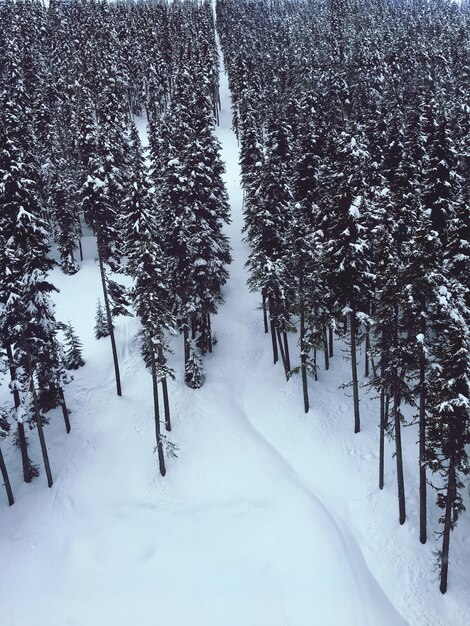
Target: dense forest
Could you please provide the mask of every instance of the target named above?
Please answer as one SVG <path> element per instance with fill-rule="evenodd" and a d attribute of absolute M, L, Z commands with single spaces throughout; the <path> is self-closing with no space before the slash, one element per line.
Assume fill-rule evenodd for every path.
<path fill-rule="evenodd" d="M 94 232 L 103 295 L 96 312 L 95 338 L 110 337 L 117 395 L 123 394 L 113 318 L 134 314 L 141 322 L 140 343 L 154 406 L 156 446 L 160 473 L 166 475 L 163 427 L 171 431 L 170 401 L 167 381 L 176 375 L 168 363 L 172 337 L 182 336 L 185 384 L 196 389 L 204 384 L 203 356 L 213 350 L 211 319 L 221 305 L 232 254 L 223 227 L 231 220 L 216 132 L 219 107 L 219 36 L 232 95 L 233 127 L 239 140 L 246 241 L 250 247 L 248 288 L 260 294 L 264 330 L 270 337 L 274 363 L 281 362 L 286 379 L 300 375 L 306 414 L 315 401 L 312 391 L 320 369 L 326 371 L 345 345 L 351 365 L 351 410 L 355 434 L 361 431 L 360 387 L 367 387 L 379 397 L 378 434 L 378 486 L 384 488 L 385 438 L 395 442 L 399 524 L 406 522 L 405 476 L 403 469 L 402 427 L 417 424 L 416 471 L 419 475 L 420 542 L 427 543 L 427 518 L 441 515 L 440 591 L 447 590 L 450 536 L 464 508 L 464 491 L 468 489 L 470 429 L 470 4 L 438 0 L 218 0 L 215 23 L 211 2 L 150 0 L 110 3 L 100 0 L 0 1 L 0 335 L 3 382 L 11 392 L 11 402 L 0 409 L 0 440 L 10 436 L 17 448 L 26 483 L 40 472 L 28 454 L 28 431 L 37 429 L 48 485 L 53 485 L 45 435 L 49 412 L 59 407 L 68 433 L 72 426 L 65 398 L 71 370 L 84 366 L 81 343 L 72 324 L 56 320 L 52 300 L 55 288 L 47 275 L 55 263 L 50 250 L 56 248 L 61 269 L 68 275 L 80 270 L 83 225 Z M 1 451 L 0 465 L 9 503 L 15 502 Z M 146 119 L 148 148 L 143 148 L 135 119 Z M 132 288 L 124 288 L 123 274 L 131 278 Z M 431 490 L 437 506 L 428 511 Z"/>
<path fill-rule="evenodd" d="M 161 474 L 166 474 L 160 423 L 159 384 L 162 392 L 165 429 L 172 430 L 167 380 L 175 374 L 167 365 L 168 337 L 182 332 L 184 339 L 185 378 L 188 385 L 197 389 L 204 381 L 203 355 L 212 350 L 211 318 L 222 301 L 221 288 L 226 281 L 230 252 L 222 227 L 229 219 L 228 199 L 221 177 L 223 170 L 214 129 L 218 106 L 218 63 L 212 7 L 208 2 L 149 3 L 65 2 L 1 2 L 0 61 L 0 93 L 2 116 L 0 131 L 0 251 L 0 332 L 4 367 L 7 372 L 14 408 L 2 411 L 1 434 L 6 435 L 14 422 L 14 435 L 21 454 L 25 482 L 29 482 L 39 472 L 28 456 L 27 426 L 38 430 L 49 487 L 53 484 L 44 432 L 48 411 L 61 406 L 67 432 L 72 430 L 63 387 L 71 380 L 67 371 L 82 366 L 81 343 L 72 326 L 56 320 L 51 295 L 55 288 L 48 279 L 51 245 L 56 245 L 62 270 L 69 275 L 80 270 L 82 223 L 86 223 L 95 233 L 104 304 L 97 302 L 95 338 L 110 336 L 118 396 L 123 393 L 113 323 L 115 316 L 136 314 L 140 319 L 142 353 L 151 373 L 155 412 L 156 446 Z M 144 152 L 134 120 L 144 113 L 147 120 L 149 148 Z M 119 275 L 128 274 L 134 281 L 130 291 L 119 282 Z M 14 502 L 4 463 L 2 470 L 10 504 Z M 64 346 L 57 338 L 63 331 Z"/>
<path fill-rule="evenodd" d="M 379 487 L 384 485 L 384 438 L 389 435 L 395 441 L 400 525 L 406 518 L 401 430 L 407 419 L 419 423 L 418 463 L 420 486 L 420 542 L 426 543 L 427 485 L 437 488 L 437 505 L 442 510 L 441 591 L 446 592 L 450 533 L 463 509 L 464 476 L 468 475 L 470 364 L 469 355 L 470 199 L 470 15 L 467 6 L 445 1 L 267 1 L 220 0 L 217 6 L 218 25 L 233 98 L 233 123 L 240 141 L 246 239 L 251 246 L 249 287 L 262 293 L 266 333 L 271 332 L 274 363 L 280 356 L 287 377 L 301 369 L 305 411 L 309 410 L 308 374 L 316 376 L 318 351 L 323 352 L 325 370 L 333 353 L 333 335 L 342 336 L 349 346 L 355 434 L 360 431 L 358 346 L 364 344 L 364 375 L 380 396 Z M 286 334 L 299 327 L 300 368 L 292 368 Z"/>

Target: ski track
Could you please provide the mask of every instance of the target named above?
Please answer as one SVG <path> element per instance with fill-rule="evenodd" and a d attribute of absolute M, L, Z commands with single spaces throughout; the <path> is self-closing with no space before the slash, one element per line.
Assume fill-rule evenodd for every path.
<path fill-rule="evenodd" d="M 71 413 L 72 433 L 66 437 L 60 415 L 56 411 L 46 432 L 55 483 L 48 491 L 43 474 L 31 486 L 22 483 L 17 451 L 5 450 L 17 502 L 11 509 L 0 503 L 0 561 L 3 575 L 0 587 L 0 626 L 270 626 L 400 626 L 406 623 L 427 626 L 458 626 L 470 623 L 470 609 L 465 587 L 469 577 L 457 581 L 465 565 L 457 555 L 449 592 L 443 599 L 437 591 L 431 556 L 434 545 L 416 548 L 416 505 L 409 506 L 407 527 L 397 528 L 393 461 L 387 456 L 386 490 L 380 496 L 376 487 L 375 418 L 376 402 L 362 394 L 363 414 L 375 416 L 362 424 L 366 432 L 353 436 L 351 402 L 338 387 L 349 375 L 338 349 L 329 373 L 319 372 L 320 383 L 310 385 L 312 410 L 305 416 L 301 409 L 301 386 L 297 377 L 286 384 L 281 365 L 272 367 L 270 337 L 264 335 L 258 295 L 247 293 L 245 264 L 248 252 L 241 235 L 243 221 L 237 141 L 231 129 L 230 93 L 221 60 L 221 113 L 218 133 L 226 166 L 225 178 L 232 209 L 232 223 L 227 229 L 234 257 L 225 291 L 226 302 L 212 322 L 219 341 L 206 360 L 207 380 L 202 390 L 190 390 L 182 384 L 182 339 L 176 337 L 170 359 L 178 379 L 169 383 L 173 430 L 169 438 L 179 446 L 179 459 L 168 459 L 166 478 L 159 477 L 154 448 L 154 431 L 150 378 L 143 365 L 136 337 L 138 322 L 130 318 L 117 319 L 116 330 L 124 397 L 116 398 L 109 339 L 93 339 L 94 311 L 100 288 L 92 236 L 84 238 L 85 260 L 78 275 L 66 277 L 55 269 L 54 280 L 63 292 L 57 298 L 58 318 L 73 321 L 85 347 L 86 366 L 74 373 L 75 381 L 65 390 Z M 35 431 L 29 434 L 31 457 L 40 462 Z M 295 336 L 289 344 L 295 359 Z M 407 494 L 416 500 L 412 483 Z"/>

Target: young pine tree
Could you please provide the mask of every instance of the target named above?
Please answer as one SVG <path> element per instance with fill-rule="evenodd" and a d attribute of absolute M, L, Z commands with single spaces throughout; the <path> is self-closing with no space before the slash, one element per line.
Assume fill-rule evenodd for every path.
<path fill-rule="evenodd" d="M 64 362 L 66 369 L 70 370 L 73 369 L 77 369 L 81 367 L 85 364 L 82 354 L 82 344 L 71 323 L 69 322 L 65 328 L 64 333 L 65 337 L 64 352 Z"/>
<path fill-rule="evenodd" d="M 110 334 L 108 323 L 106 316 L 101 303 L 100 299 L 98 299 L 96 311 L 95 321 L 95 325 L 94 330 L 96 339 L 109 336 Z"/>

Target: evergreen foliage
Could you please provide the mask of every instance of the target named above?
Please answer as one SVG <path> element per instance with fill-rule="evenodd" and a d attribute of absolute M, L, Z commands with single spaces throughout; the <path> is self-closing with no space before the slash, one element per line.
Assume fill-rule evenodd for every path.
<path fill-rule="evenodd" d="M 110 333 L 108 323 L 100 300 L 98 299 L 96 311 L 95 321 L 95 325 L 94 330 L 96 339 L 109 336 Z"/>
<path fill-rule="evenodd" d="M 66 369 L 70 370 L 73 369 L 77 369 L 81 367 L 85 364 L 82 354 L 82 344 L 71 323 L 69 321 L 64 330 L 65 339 L 64 348 L 64 362 Z"/>

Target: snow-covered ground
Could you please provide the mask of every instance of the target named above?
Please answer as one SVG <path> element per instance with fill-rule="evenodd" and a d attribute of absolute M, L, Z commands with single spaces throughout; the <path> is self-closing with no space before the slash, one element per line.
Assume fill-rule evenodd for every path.
<path fill-rule="evenodd" d="M 117 339 L 122 368 L 123 398 L 116 397 L 109 341 L 93 339 L 94 312 L 100 285 L 92 237 L 85 237 L 85 260 L 79 273 L 70 278 L 55 269 L 52 280 L 61 290 L 56 299 L 58 319 L 72 321 L 85 345 L 86 364 L 65 391 L 72 413 L 72 433 L 66 436 L 59 414 L 54 415 L 46 431 L 55 484 L 49 491 L 43 474 L 29 486 L 22 482 L 18 451 L 5 449 L 17 503 L 9 509 L 0 493 L 0 626 L 384 626 L 389 625 L 456 626 L 470 624 L 469 521 L 464 515 L 452 538 L 449 592 L 441 596 L 433 569 L 437 516 L 430 493 L 430 540 L 424 548 L 418 541 L 416 465 L 412 463 L 416 430 L 405 431 L 405 445 L 409 448 L 407 473 L 408 521 L 399 527 L 391 446 L 387 450 L 386 485 L 383 493 L 377 489 L 378 402 L 364 391 L 362 399 L 363 433 L 353 435 L 352 401 L 338 387 L 349 380 L 349 367 L 338 343 L 330 372 L 320 371 L 319 382 L 310 384 L 312 411 L 303 414 L 299 379 L 286 382 L 280 365 L 272 367 L 269 336 L 264 335 L 258 295 L 247 292 L 245 262 L 248 253 L 241 240 L 242 208 L 236 140 L 231 130 L 230 101 L 226 76 L 222 74 L 222 110 L 219 134 L 227 167 L 226 181 L 231 201 L 233 222 L 228 229 L 234 257 L 224 305 L 213 324 L 219 341 L 213 354 L 206 359 L 207 381 L 202 390 L 187 389 L 182 381 L 181 339 L 176 342 L 172 360 L 179 376 L 170 387 L 173 424 L 171 439 L 179 448 L 179 458 L 169 460 L 166 478 L 160 478 L 154 447 L 151 382 L 140 357 L 136 339 L 137 321 L 126 318 L 117 319 Z M 40 463 L 35 431 L 30 434 L 32 459 Z"/>

